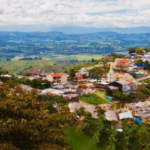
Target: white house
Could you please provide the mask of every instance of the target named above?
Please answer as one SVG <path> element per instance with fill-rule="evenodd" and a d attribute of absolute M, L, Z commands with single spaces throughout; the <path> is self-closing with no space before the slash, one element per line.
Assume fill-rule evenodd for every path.
<path fill-rule="evenodd" d="M 46 76 L 47 80 L 52 82 L 59 83 L 66 83 L 68 80 L 68 75 L 67 74 L 59 73 L 48 73 Z"/>

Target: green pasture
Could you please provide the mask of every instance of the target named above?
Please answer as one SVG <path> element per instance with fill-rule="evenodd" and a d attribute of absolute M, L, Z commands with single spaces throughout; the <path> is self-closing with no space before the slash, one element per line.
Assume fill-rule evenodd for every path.
<path fill-rule="evenodd" d="M 44 60 L 46 61 L 40 60 L 20 60 L 22 61 L 16 60 L 18 61 L 0 61 L 0 66 L 1 70 L 5 70 L 10 72 L 11 73 L 25 73 L 29 71 L 38 71 L 38 70 L 43 68 L 43 62 L 45 67 L 45 65 L 52 65 L 56 62 L 52 61 L 48 61 Z"/>
<path fill-rule="evenodd" d="M 95 105 L 106 104 L 106 101 L 105 101 L 99 97 L 93 94 L 86 94 L 88 95 L 79 96 L 79 100 L 83 102 L 87 102 L 86 103 Z"/>
<path fill-rule="evenodd" d="M 79 55 L 81 54 L 77 55 L 58 55 L 52 54 L 54 55 L 48 54 L 47 55 L 43 55 L 42 57 L 53 60 L 69 60 L 76 59 L 80 61 L 85 60 L 87 61 L 93 59 L 98 59 L 102 58 L 102 55 L 83 55 L 85 54 Z"/>

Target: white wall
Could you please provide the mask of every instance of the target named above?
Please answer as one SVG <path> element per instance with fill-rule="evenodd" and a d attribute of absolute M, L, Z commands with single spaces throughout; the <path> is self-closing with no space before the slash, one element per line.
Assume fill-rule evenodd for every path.
<path fill-rule="evenodd" d="M 61 83 L 66 83 L 67 81 L 67 75 L 65 73 L 61 78 Z"/>
<path fill-rule="evenodd" d="M 50 75 L 46 75 L 48 81 L 54 82 L 53 81 L 53 77 Z"/>

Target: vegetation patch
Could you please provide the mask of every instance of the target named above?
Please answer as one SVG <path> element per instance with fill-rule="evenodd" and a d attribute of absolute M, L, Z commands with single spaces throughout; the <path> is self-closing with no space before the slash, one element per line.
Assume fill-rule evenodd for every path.
<path fill-rule="evenodd" d="M 102 99 L 94 94 L 86 94 L 88 95 L 79 96 L 79 100 L 90 104 L 98 105 L 102 104 L 106 104 L 106 102 Z"/>

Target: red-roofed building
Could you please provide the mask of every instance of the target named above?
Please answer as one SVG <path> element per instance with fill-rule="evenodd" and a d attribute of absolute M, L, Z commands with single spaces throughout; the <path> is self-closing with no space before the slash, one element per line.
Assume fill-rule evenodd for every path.
<path fill-rule="evenodd" d="M 113 64 L 114 69 L 125 70 L 126 70 L 132 65 L 132 61 L 128 59 L 115 59 L 114 66 Z"/>
<path fill-rule="evenodd" d="M 59 73 L 48 73 L 47 76 L 47 80 L 52 82 L 59 83 L 66 83 L 67 81 L 68 75 L 67 74 Z"/>

